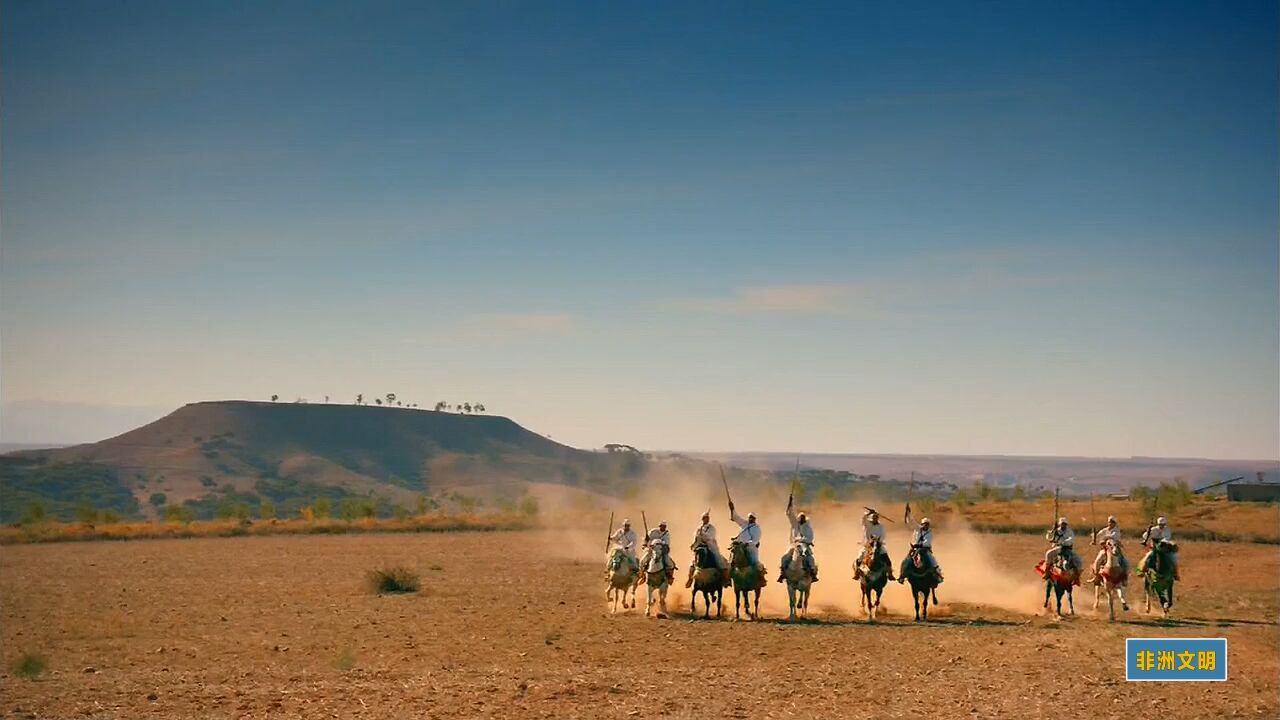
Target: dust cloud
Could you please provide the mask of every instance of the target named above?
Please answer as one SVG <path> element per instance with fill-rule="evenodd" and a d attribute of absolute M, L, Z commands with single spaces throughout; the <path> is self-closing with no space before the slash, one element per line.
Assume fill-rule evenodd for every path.
<path fill-rule="evenodd" d="M 652 529 L 665 519 L 672 537 L 672 556 L 679 567 L 676 584 L 667 595 L 671 611 L 688 611 L 690 595 L 683 585 L 691 557 L 690 546 L 703 511 L 710 510 L 721 552 L 727 552 L 729 542 L 740 530 L 730 519 L 727 499 L 721 482 L 702 476 L 666 473 L 643 481 L 644 489 L 631 499 L 597 497 L 595 502 L 547 508 L 553 530 L 547 551 L 560 558 L 598 563 L 603 574 L 609 513 L 614 512 L 614 529 L 630 518 L 638 539 L 643 540 L 645 518 Z M 813 586 L 810 607 L 815 616 L 830 613 L 860 616 L 860 588 L 852 578 L 854 561 L 861 547 L 863 506 L 876 507 L 886 529 L 886 545 L 896 571 L 910 544 L 910 529 L 904 527 L 902 501 L 890 504 L 870 495 L 858 495 L 844 502 L 821 504 L 805 501 L 796 508 L 807 513 L 813 526 L 820 581 Z M 962 521 L 953 521 L 934 530 L 934 553 L 946 580 L 938 589 L 938 616 L 947 615 L 952 604 L 981 605 L 1029 615 L 1040 613 L 1044 589 L 1031 570 L 1036 558 L 1028 558 L 1027 577 L 1014 577 L 997 566 L 989 549 L 1002 536 L 976 533 Z M 755 511 L 762 533 L 760 556 L 768 569 L 770 583 L 761 596 L 761 611 L 772 618 L 787 612 L 786 586 L 775 582 L 780 559 L 789 548 L 790 525 L 786 517 L 787 489 L 784 483 L 737 488 L 731 484 L 735 506 L 741 517 Z M 882 599 L 881 612 L 887 615 L 911 615 L 912 601 L 909 586 L 889 582 Z M 733 593 L 725 593 L 725 610 L 733 612 Z"/>

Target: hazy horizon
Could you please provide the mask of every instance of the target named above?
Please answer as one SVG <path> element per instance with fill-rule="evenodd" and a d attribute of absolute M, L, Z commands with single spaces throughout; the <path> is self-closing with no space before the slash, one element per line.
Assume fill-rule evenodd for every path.
<path fill-rule="evenodd" d="M 411 403 L 475 401 L 568 445 L 782 452 L 1265 459 L 1280 458 L 1280 158 L 1276 4 L 1080 3 L 1062 7 L 956 3 L 747 7 L 656 5 L 642 13 L 615 6 L 245 2 L 192 5 L 133 0 L 111 3 L 6 3 L 0 9 L 4 213 L 0 257 L 0 440 L 122 431 L 155 409 L 224 398 L 343 401 L 393 392 Z"/>
<path fill-rule="evenodd" d="M 0 446 L 46 447 L 90 443 L 110 438 L 162 418 L 181 407 L 141 406 L 93 406 L 76 403 L 22 402 L 0 404 Z M 1214 462 L 1240 462 L 1245 461 L 1280 462 L 1280 457 L 1143 456 L 1070 455 L 1047 453 L 940 453 L 926 450 L 914 452 L 887 452 L 822 449 L 760 448 L 738 449 L 682 447 L 640 447 L 645 452 L 685 454 L 692 456 L 749 456 L 753 455 L 789 457 L 840 456 L 965 457 L 1124 460 L 1200 460 Z M 486 412 L 482 414 L 506 417 L 534 432 L 556 439 L 555 435 L 537 427 L 529 427 L 518 418 L 495 412 Z M 195 403 L 224 402 L 256 402 L 271 403 L 270 399 L 229 398 L 222 400 L 200 400 Z M 564 444 L 586 450 L 600 450 L 604 445 L 586 445 L 560 440 Z M 349 403 L 308 399 L 302 398 L 309 404 L 345 405 Z M 280 399 L 278 404 L 291 404 L 293 400 Z M 75 429 L 59 438 L 59 433 L 67 433 L 68 426 Z M 416 410 L 430 410 L 428 406 Z"/>

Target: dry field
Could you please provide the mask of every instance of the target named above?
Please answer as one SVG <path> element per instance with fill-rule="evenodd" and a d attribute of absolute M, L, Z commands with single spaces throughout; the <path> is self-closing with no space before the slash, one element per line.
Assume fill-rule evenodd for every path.
<path fill-rule="evenodd" d="M 766 590 L 773 618 L 759 623 L 690 621 L 685 607 L 671 620 L 648 620 L 635 611 L 610 617 L 605 608 L 601 560 L 572 559 L 551 550 L 547 532 L 240 537 L 6 546 L 0 549 L 0 717 L 110 718 L 247 717 L 932 717 L 1280 717 L 1280 548 L 1268 545 L 1186 543 L 1182 554 L 1185 582 L 1171 623 L 1158 623 L 1136 611 L 1114 626 L 1090 612 L 1081 596 L 1078 617 L 1059 621 L 1017 609 L 1007 596 L 1012 582 L 1022 594 L 1043 544 L 1026 535 L 980 536 L 980 546 L 991 550 L 993 600 L 1007 609 L 948 601 L 948 594 L 970 597 L 985 579 L 956 576 L 938 592 L 944 604 L 934 623 L 911 624 L 905 592 L 895 585 L 886 599 L 891 614 L 872 627 L 850 612 L 847 573 L 829 559 L 815 593 L 815 621 L 793 625 L 777 621 L 778 584 Z M 1229 637 L 1231 678 L 1227 683 L 1124 683 L 1123 638 L 1148 635 Z M 364 588 L 363 573 L 383 564 L 406 564 L 422 573 L 423 590 L 417 595 L 374 597 Z M 45 655 L 49 670 L 34 680 L 14 676 L 13 663 L 24 651 Z M 961 567 L 941 536 L 939 557 L 945 567 Z"/>

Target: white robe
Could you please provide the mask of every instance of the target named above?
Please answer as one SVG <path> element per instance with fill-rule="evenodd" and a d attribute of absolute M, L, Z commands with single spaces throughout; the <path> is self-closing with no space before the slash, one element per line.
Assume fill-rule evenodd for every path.
<path fill-rule="evenodd" d="M 708 524 L 699 526 L 695 531 L 694 539 L 690 547 L 691 550 L 696 549 L 699 543 L 703 543 L 717 553 L 719 553 L 715 526 L 709 523 Z"/>
<path fill-rule="evenodd" d="M 636 547 L 637 537 L 634 530 L 619 528 L 611 537 L 613 545 L 620 548 L 632 559 L 636 559 Z"/>
<path fill-rule="evenodd" d="M 743 544 L 752 563 L 759 563 L 758 551 L 762 533 L 760 526 L 756 523 L 750 523 L 747 519 L 739 516 L 734 509 L 731 513 L 731 520 L 740 526 L 741 530 L 734 539 Z"/>

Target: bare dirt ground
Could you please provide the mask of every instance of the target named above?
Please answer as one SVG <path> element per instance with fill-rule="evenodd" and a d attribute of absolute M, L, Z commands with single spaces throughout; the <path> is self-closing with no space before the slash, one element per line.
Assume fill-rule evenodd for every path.
<path fill-rule="evenodd" d="M 511 533 L 266 537 L 51 544 L 0 548 L 0 717 L 583 717 L 1152 717 L 1280 717 L 1280 547 L 1187 542 L 1182 553 L 1184 579 L 1172 622 L 1161 623 L 1135 610 L 1113 625 L 1087 610 L 1093 598 L 1078 597 L 1079 616 L 1056 622 L 1049 617 L 970 603 L 948 605 L 948 583 L 938 591 L 944 606 L 928 625 L 912 624 L 907 593 L 895 585 L 886 599 L 891 614 L 872 627 L 849 611 L 847 571 L 829 559 L 814 591 L 815 621 L 792 625 L 776 620 L 782 586 L 766 590 L 773 617 L 757 623 L 691 621 L 683 593 L 673 620 L 646 620 L 642 609 L 611 617 L 605 607 L 601 561 L 565 559 L 546 551 L 547 533 Z M 1228 637 L 1231 679 L 1225 683 L 1125 683 L 1123 639 L 1132 636 Z M 1034 537 L 984 536 L 996 570 L 1022 581 L 1044 548 Z M 363 573 L 383 564 L 404 564 L 421 572 L 424 588 L 418 595 L 376 597 L 364 588 Z M 13 662 L 25 651 L 45 655 L 49 670 L 34 681 L 13 675 Z"/>

